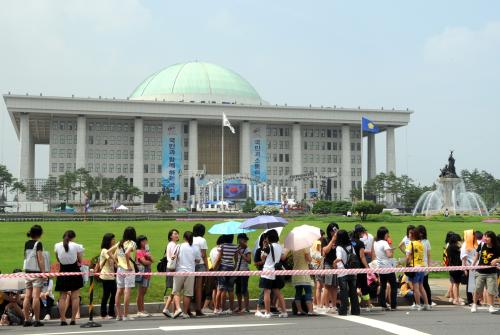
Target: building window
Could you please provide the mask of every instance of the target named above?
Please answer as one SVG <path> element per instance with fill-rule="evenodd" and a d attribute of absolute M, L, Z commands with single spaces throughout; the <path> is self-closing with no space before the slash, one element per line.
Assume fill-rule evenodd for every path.
<path fill-rule="evenodd" d="M 128 164 L 123 164 L 123 168 L 122 169 L 123 173 L 127 173 L 128 171 Z"/>
<path fill-rule="evenodd" d="M 326 144 L 327 150 L 332 150 L 332 146 L 331 145 L 332 143 L 331 142 L 327 142 Z"/>
<path fill-rule="evenodd" d="M 361 176 L 361 168 L 358 168 L 357 171 L 357 176 Z"/>
<path fill-rule="evenodd" d="M 162 166 L 163 165 L 159 164 L 157 166 L 157 171 L 158 173 L 162 173 Z"/>
<path fill-rule="evenodd" d="M 145 163 L 143 169 L 144 167 L 144 173 L 149 173 L 148 165 L 146 164 Z"/>
<path fill-rule="evenodd" d="M 134 145 L 134 137 L 130 137 L 129 140 L 129 145 Z"/>
<path fill-rule="evenodd" d="M 89 144 L 92 145 L 94 144 L 94 137 L 93 136 L 89 136 Z"/>
<path fill-rule="evenodd" d="M 355 155 L 351 155 L 351 164 L 354 164 L 356 160 L 356 156 Z"/>
<path fill-rule="evenodd" d="M 320 134 L 321 137 L 325 137 L 325 133 L 326 133 L 325 129 L 321 129 Z"/>
<path fill-rule="evenodd" d="M 357 143 L 356 145 L 357 149 L 357 151 L 361 151 L 361 143 Z"/>
<path fill-rule="evenodd" d="M 95 163 L 95 172 L 98 173 L 100 172 L 100 164 L 99 163 Z"/>
<path fill-rule="evenodd" d="M 73 164 L 71 163 L 67 163 L 66 166 L 66 171 L 72 171 L 73 169 Z"/>
<path fill-rule="evenodd" d="M 114 164 L 109 164 L 109 173 L 114 173 Z"/>
<path fill-rule="evenodd" d="M 289 128 L 285 128 L 284 130 L 285 132 L 285 136 L 289 136 Z"/>
<path fill-rule="evenodd" d="M 283 154 L 279 154 L 279 162 L 283 162 Z"/>
<path fill-rule="evenodd" d="M 123 150 L 122 157 L 124 159 L 128 159 L 128 150 Z"/>
<path fill-rule="evenodd" d="M 130 164 L 130 173 L 133 173 L 134 171 L 133 164 Z"/>
<path fill-rule="evenodd" d="M 273 154 L 273 162 L 277 162 L 277 154 Z"/>
<path fill-rule="evenodd" d="M 184 160 L 189 160 L 189 157 L 188 152 L 184 152 Z"/>
<path fill-rule="evenodd" d="M 289 154 L 285 154 L 285 162 L 289 162 Z"/>
<path fill-rule="evenodd" d="M 117 159 L 121 159 L 121 152 L 122 151 L 118 150 L 116 152 L 115 158 Z"/>
<path fill-rule="evenodd" d="M 51 171 L 52 173 L 56 173 L 57 171 L 57 163 L 52 163 Z"/>
<path fill-rule="evenodd" d="M 188 186 L 188 179 L 186 178 L 184 178 L 183 182 L 184 188 L 187 188 Z"/>
<path fill-rule="evenodd" d="M 304 150 L 307 150 L 308 148 L 308 142 L 306 141 L 304 141 Z"/>
<path fill-rule="evenodd" d="M 121 173 L 121 164 L 116 164 L 116 171 L 117 173 Z"/>
<path fill-rule="evenodd" d="M 130 159 L 133 159 L 134 157 L 134 152 L 132 151 L 130 151 Z"/>
<path fill-rule="evenodd" d="M 289 175 L 290 173 L 290 168 L 289 167 L 285 167 L 284 171 L 285 175 Z"/>
<path fill-rule="evenodd" d="M 351 176 L 355 176 L 356 172 L 355 170 L 357 170 L 355 168 L 351 168 Z"/>
<path fill-rule="evenodd" d="M 143 185 L 144 187 L 148 187 L 148 178 L 144 178 Z"/>

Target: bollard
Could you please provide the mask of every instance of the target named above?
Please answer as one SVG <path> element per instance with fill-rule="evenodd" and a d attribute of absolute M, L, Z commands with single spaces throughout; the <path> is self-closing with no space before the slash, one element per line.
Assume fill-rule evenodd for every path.
<path fill-rule="evenodd" d="M 88 307 L 89 311 L 89 321 L 86 323 L 81 325 L 80 327 L 83 328 L 89 328 L 102 327 L 102 325 L 93 321 L 93 301 L 94 281 L 94 273 L 93 269 L 90 270 L 89 279 L 89 303 Z"/>

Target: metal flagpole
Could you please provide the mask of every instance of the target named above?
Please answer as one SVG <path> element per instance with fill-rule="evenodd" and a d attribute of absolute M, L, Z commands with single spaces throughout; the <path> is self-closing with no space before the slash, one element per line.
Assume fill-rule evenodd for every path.
<path fill-rule="evenodd" d="M 360 127 L 361 147 L 361 200 L 364 201 L 364 169 L 363 171 L 364 164 L 364 160 L 363 141 L 363 119 L 361 119 Z"/>
<path fill-rule="evenodd" d="M 221 157 L 221 207 L 224 211 L 224 126 L 225 128 L 224 121 L 224 115 L 223 113 L 222 120 L 222 134 Z"/>

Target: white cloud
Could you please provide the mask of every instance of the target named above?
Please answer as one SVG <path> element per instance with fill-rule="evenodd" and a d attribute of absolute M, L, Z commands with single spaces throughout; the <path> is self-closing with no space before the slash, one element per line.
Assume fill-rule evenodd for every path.
<path fill-rule="evenodd" d="M 491 65 L 496 66 L 500 55 L 500 22 L 491 22 L 478 29 L 473 29 L 466 27 L 449 27 L 439 34 L 428 39 L 425 45 L 424 52 L 424 60 L 429 64 L 441 66 L 448 66 L 453 68 L 472 69 Z"/>

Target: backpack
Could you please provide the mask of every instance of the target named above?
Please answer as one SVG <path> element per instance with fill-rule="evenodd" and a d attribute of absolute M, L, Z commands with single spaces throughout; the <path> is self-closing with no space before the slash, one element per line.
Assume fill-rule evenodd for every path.
<path fill-rule="evenodd" d="M 355 252 L 354 247 L 351 245 L 350 251 L 347 250 L 347 248 L 342 247 L 345 251 L 347 255 L 347 260 L 345 263 L 343 262 L 345 268 L 348 269 L 360 268 L 361 266 L 361 264 L 358 257 Z"/>

